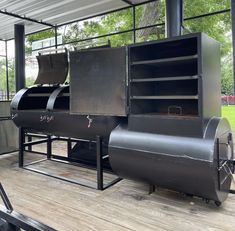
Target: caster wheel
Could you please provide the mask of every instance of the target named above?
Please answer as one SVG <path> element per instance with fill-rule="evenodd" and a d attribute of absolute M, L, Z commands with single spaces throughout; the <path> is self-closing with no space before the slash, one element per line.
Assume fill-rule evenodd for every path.
<path fill-rule="evenodd" d="M 218 201 L 215 201 L 215 205 L 218 207 L 221 206 L 222 203 Z"/>

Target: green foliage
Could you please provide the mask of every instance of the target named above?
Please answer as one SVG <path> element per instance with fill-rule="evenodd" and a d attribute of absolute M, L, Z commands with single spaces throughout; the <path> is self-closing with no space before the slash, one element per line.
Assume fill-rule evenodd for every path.
<path fill-rule="evenodd" d="M 232 66 L 232 59 L 226 59 L 222 62 L 223 64 L 221 68 L 222 75 L 221 84 L 221 93 L 225 95 L 233 95 L 233 80 L 232 75 L 233 77 Z"/>
<path fill-rule="evenodd" d="M 5 59 L 1 59 L 0 62 L 0 92 L 5 92 L 6 95 L 7 84 L 6 81 L 6 72 Z M 9 60 L 8 63 L 8 74 L 9 92 L 11 93 L 15 92 L 15 88 L 14 71 L 14 64 L 12 60 Z"/>
<path fill-rule="evenodd" d="M 231 38 L 230 34 L 231 26 L 230 12 L 220 14 L 191 20 L 185 20 L 184 24 L 186 28 L 193 32 L 203 32 L 207 34 L 221 43 L 221 52 L 222 56 L 227 55 L 231 50 Z M 193 16 L 221 10 L 230 8 L 230 0 L 206 0 L 208 1 L 202 0 L 185 0 L 185 18 Z"/>
<path fill-rule="evenodd" d="M 65 26 L 59 29 L 59 33 L 62 34 L 64 43 L 73 42 L 72 46 L 83 46 L 88 47 L 91 42 L 94 43 L 110 40 L 113 47 L 133 43 L 133 32 L 128 32 L 91 40 L 92 41 L 77 42 L 74 41 L 110 34 L 118 32 L 131 30 L 133 26 L 133 12 L 131 8 L 125 10 L 87 20 Z M 193 32 L 204 32 L 221 43 L 222 67 L 222 93 L 228 95 L 233 93 L 232 69 L 231 54 L 231 25 L 230 12 L 222 13 L 222 14 L 184 21 L 184 26 Z M 165 12 L 165 0 L 160 0 L 156 2 L 136 7 L 136 28 L 164 22 Z M 230 8 L 230 0 L 184 0 L 184 13 L 185 18 L 217 11 Z M 138 42 L 149 40 L 154 40 L 164 38 L 164 26 L 156 28 L 136 31 L 137 41 Z M 45 39 L 54 36 L 54 30 L 48 30 L 28 36 L 27 35 L 26 52 L 31 55 L 32 43 L 34 41 Z M 13 62 L 9 61 L 9 73 L 10 89 L 14 89 L 14 67 Z M 2 79 L 4 79 L 4 75 L 3 64 L 0 67 L 0 78 L 1 90 L 6 85 Z M 27 84 L 32 84 L 33 79 L 27 78 Z M 185 31 L 184 33 L 189 33 Z"/>
<path fill-rule="evenodd" d="M 48 38 L 53 37 L 55 34 L 53 29 L 49 29 L 51 30 L 47 30 L 43 31 L 27 36 L 27 42 L 30 44 L 32 44 L 32 42 Z"/>
<path fill-rule="evenodd" d="M 26 37 L 26 54 L 31 54 L 32 52 L 32 43 L 35 41 L 43 40 L 44 39 L 53 37 L 55 34 L 54 30 L 50 29 L 51 30 L 47 30 L 33 34 Z"/>
<path fill-rule="evenodd" d="M 231 8 L 230 7 L 230 0 L 184 0 L 184 16 L 185 18 L 195 16 L 204 14 L 211 13 L 222 10 Z"/>
<path fill-rule="evenodd" d="M 127 10 L 116 12 L 115 13 L 99 17 L 70 25 L 68 25 L 66 29 L 63 30 L 67 32 L 63 34 L 63 41 L 67 43 L 68 42 L 90 38 L 113 33 L 120 31 L 124 31 L 128 30 L 132 28 L 132 9 L 127 9 Z M 106 41 L 109 39 L 111 40 L 112 46 L 120 46 L 124 44 L 130 43 L 132 39 L 132 34 L 128 33 L 112 36 L 108 36 L 105 38 L 98 39 L 91 41 L 94 43 L 102 41 Z M 85 45 L 89 43 L 86 42 L 82 42 L 78 43 L 74 43 L 74 47 L 75 46 Z"/>
<path fill-rule="evenodd" d="M 16 92 L 15 91 L 15 73 L 14 62 L 13 60 L 9 60 L 8 63 L 8 75 L 9 85 L 9 89 L 10 93 Z"/>
<path fill-rule="evenodd" d="M 220 14 L 217 15 L 209 16 L 197 19 L 189 20 L 185 20 L 184 24 L 186 28 L 193 32 L 203 32 L 207 34 L 211 37 L 220 42 L 221 46 L 221 64 L 222 62 L 221 69 L 221 90 L 222 94 L 229 95 L 233 95 L 233 84 L 232 61 L 232 56 L 231 49 L 232 45 L 231 36 L 231 22 L 230 13 L 229 12 Z M 185 18 L 203 14 L 209 13 L 226 9 L 230 9 L 230 0 L 184 0 L 184 8 Z"/>
<path fill-rule="evenodd" d="M 4 91 L 6 88 L 6 70 L 5 63 L 5 59 L 0 59 L 0 91 Z"/>
<path fill-rule="evenodd" d="M 35 79 L 31 78 L 26 78 L 26 83 L 24 84 L 28 87 L 32 86 L 33 84 L 34 86 Z"/>
<path fill-rule="evenodd" d="M 105 41 L 110 40 L 113 47 L 122 46 L 133 43 L 133 32 L 127 32 L 133 28 L 133 12 L 132 8 L 124 10 L 116 12 L 103 16 L 72 24 L 60 29 L 60 31 L 63 35 L 63 41 L 67 43 L 79 40 L 106 35 L 118 32 L 123 32 L 127 31 L 126 33 L 122 33 L 117 35 L 107 36 L 103 38 L 90 40 L 85 42 L 74 42 L 73 46 L 77 46 L 94 44 L 101 41 Z M 159 1 L 136 7 L 136 28 L 152 25 L 164 21 L 164 1 Z M 163 37 L 164 33 L 163 27 L 154 28 L 146 29 L 145 31 L 141 30 L 136 30 L 137 41 L 142 41 L 146 40 L 151 40 L 158 39 Z"/>
<path fill-rule="evenodd" d="M 221 46 L 222 64 L 222 77 L 221 81 L 223 94 L 229 95 L 233 94 L 232 62 L 226 62 L 231 59 L 231 25 L 230 12 L 191 20 L 186 20 L 183 25 L 192 32 L 203 32 L 220 42 Z M 124 31 L 132 28 L 132 10 L 126 10 L 124 11 L 118 12 L 94 19 L 78 23 L 68 27 L 64 36 L 64 40 L 67 42 L 98 36 L 119 31 Z M 184 17 L 186 18 L 231 8 L 230 7 L 230 0 L 184 0 Z M 156 5 L 157 8 L 152 8 L 153 11 L 157 9 L 158 13 L 155 18 L 149 21 L 142 22 L 147 16 L 143 15 L 146 9 L 147 5 L 140 6 L 136 8 L 136 22 L 137 28 L 140 26 L 145 26 L 157 23 L 163 22 L 165 15 L 165 1 L 160 1 L 160 4 Z M 119 46 L 131 43 L 133 42 L 132 33 L 126 33 L 108 37 L 111 41 L 112 46 Z M 147 33 L 148 40 L 160 39 L 164 37 L 164 31 L 163 27 L 156 30 L 148 30 Z M 137 41 L 140 42 L 145 40 L 146 33 L 140 33 L 137 30 Z M 81 45 L 81 43 L 76 43 L 73 45 Z"/>
<path fill-rule="evenodd" d="M 234 117 L 235 113 L 235 106 L 231 106 L 233 105 L 229 106 L 222 106 L 222 117 L 223 117 L 227 118 L 231 126 L 233 132 L 235 132 L 235 115 Z"/>

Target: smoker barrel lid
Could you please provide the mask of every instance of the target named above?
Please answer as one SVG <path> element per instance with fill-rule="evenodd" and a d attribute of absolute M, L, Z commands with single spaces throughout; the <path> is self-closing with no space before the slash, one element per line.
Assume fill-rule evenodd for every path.
<path fill-rule="evenodd" d="M 68 57 L 67 53 L 56 53 L 58 54 L 41 55 L 37 56 L 38 66 L 39 64 L 39 70 L 37 78 L 35 82 L 35 84 L 62 84 L 65 82 L 68 72 L 69 67 L 68 66 Z"/>

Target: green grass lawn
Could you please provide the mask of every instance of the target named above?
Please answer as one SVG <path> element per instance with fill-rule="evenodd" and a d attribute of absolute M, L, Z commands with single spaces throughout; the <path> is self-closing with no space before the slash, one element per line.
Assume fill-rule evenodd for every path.
<path fill-rule="evenodd" d="M 235 131 L 235 106 L 222 106 L 222 116 L 228 119 L 230 123 L 231 127 L 234 133 Z"/>

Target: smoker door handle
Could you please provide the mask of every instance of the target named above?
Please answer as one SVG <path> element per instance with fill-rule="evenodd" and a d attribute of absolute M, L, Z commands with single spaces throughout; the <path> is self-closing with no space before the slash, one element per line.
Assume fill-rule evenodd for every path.
<path fill-rule="evenodd" d="M 230 163 L 232 172 L 234 175 L 235 170 L 235 166 L 234 151 L 233 140 L 233 136 L 231 132 L 230 132 L 228 136 L 228 145 L 229 145 L 231 149 L 231 153 L 232 153 L 230 162 L 231 164 Z"/>
<path fill-rule="evenodd" d="M 11 109 L 16 110 L 18 109 L 21 99 L 25 96 L 30 89 L 31 88 L 24 88 L 22 89 L 16 93 L 11 102 L 11 106 L 10 104 Z"/>
<path fill-rule="evenodd" d="M 232 176 L 234 168 L 233 152 L 232 145 L 233 147 L 232 140 L 232 135 L 230 132 L 227 138 L 227 142 L 222 143 L 224 144 L 231 147 L 231 150 L 232 154 L 230 158 L 228 156 L 228 159 L 221 159 L 220 154 L 220 140 L 221 139 L 217 138 L 217 163 L 218 179 L 218 183 L 219 191 L 223 185 L 229 177 L 234 177 Z"/>

